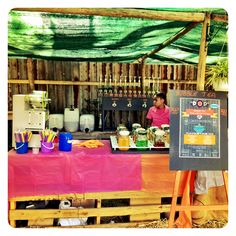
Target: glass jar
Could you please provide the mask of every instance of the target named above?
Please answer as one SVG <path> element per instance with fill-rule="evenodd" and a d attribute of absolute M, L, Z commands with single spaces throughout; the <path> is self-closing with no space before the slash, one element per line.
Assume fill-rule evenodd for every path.
<path fill-rule="evenodd" d="M 166 135 L 165 139 L 167 144 L 170 144 L 170 131 L 168 130 L 166 131 L 165 132 L 165 137 Z"/>
<path fill-rule="evenodd" d="M 153 145 L 155 141 L 155 131 L 156 131 L 160 129 L 156 126 L 151 126 L 149 129 L 149 133 L 148 138 Z"/>
<path fill-rule="evenodd" d="M 119 132 L 118 142 L 119 150 L 125 151 L 129 150 L 130 142 L 130 138 L 129 136 L 130 132 L 125 130 L 123 130 Z"/>
<path fill-rule="evenodd" d="M 169 130 L 170 126 L 167 124 L 162 124 L 161 126 L 162 130 L 167 131 Z"/>
<path fill-rule="evenodd" d="M 120 131 L 127 131 L 127 129 L 125 125 L 121 124 L 118 125 L 120 126 L 118 126 L 116 132 L 117 138 L 118 140 L 119 136 Z"/>
<path fill-rule="evenodd" d="M 133 123 L 135 124 L 132 124 L 132 137 L 135 143 L 137 135 L 136 134 L 136 129 L 141 128 L 141 125 L 137 123 Z"/>
<path fill-rule="evenodd" d="M 137 138 L 135 143 L 138 150 L 146 150 L 148 146 L 148 144 L 147 131 L 145 129 L 141 129 L 139 130 L 138 130 L 137 134 Z"/>
<path fill-rule="evenodd" d="M 156 132 L 155 130 L 155 139 L 154 146 L 157 147 L 165 147 L 165 136 L 164 138 L 165 134 L 165 131 L 161 130 L 157 130 Z"/>

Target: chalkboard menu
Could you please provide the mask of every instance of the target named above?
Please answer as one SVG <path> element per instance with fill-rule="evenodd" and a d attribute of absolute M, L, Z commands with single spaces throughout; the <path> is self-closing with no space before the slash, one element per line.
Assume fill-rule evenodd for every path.
<path fill-rule="evenodd" d="M 170 90 L 170 107 L 171 111 L 170 122 L 170 170 L 228 170 L 228 142 L 227 131 L 228 127 L 227 122 L 227 93 L 225 92 L 192 91 L 180 90 Z"/>

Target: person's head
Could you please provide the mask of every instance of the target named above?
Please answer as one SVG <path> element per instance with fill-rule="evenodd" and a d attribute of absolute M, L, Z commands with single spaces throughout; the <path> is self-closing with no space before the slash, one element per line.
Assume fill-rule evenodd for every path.
<path fill-rule="evenodd" d="M 163 93 L 159 93 L 155 96 L 154 101 L 154 106 L 158 108 L 160 108 L 164 107 L 164 106 L 166 102 L 166 95 Z"/>

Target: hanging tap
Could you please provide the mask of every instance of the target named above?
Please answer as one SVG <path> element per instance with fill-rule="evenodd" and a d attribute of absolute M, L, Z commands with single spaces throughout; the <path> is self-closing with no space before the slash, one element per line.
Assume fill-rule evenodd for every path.
<path fill-rule="evenodd" d="M 155 87 L 155 77 L 153 77 L 152 90 L 152 95 L 154 96 L 156 94 Z"/>
<path fill-rule="evenodd" d="M 147 104 L 145 100 L 142 105 L 143 108 L 146 108 L 147 106 Z"/>
<path fill-rule="evenodd" d="M 124 94 L 126 97 L 127 93 L 127 76 L 125 76 L 124 85 Z"/>
<path fill-rule="evenodd" d="M 108 94 L 107 85 L 107 75 L 105 75 L 105 77 L 104 82 L 105 80 L 104 89 L 104 95 L 107 95 Z"/>
<path fill-rule="evenodd" d="M 130 100 L 127 105 L 127 107 L 131 108 L 132 106 L 131 100 Z"/>
<path fill-rule="evenodd" d="M 132 78 L 133 77 L 129 76 L 129 89 L 128 93 L 129 91 L 129 96 L 132 96 L 132 87 L 131 89 L 132 83 Z"/>
<path fill-rule="evenodd" d="M 140 97 L 142 92 L 141 89 L 141 76 L 138 76 L 138 85 L 137 90 L 139 98 Z"/>
<path fill-rule="evenodd" d="M 134 76 L 133 85 L 133 89 L 132 87 L 133 92 L 133 96 L 136 97 L 137 96 L 136 85 L 135 87 L 136 80 L 136 76 Z"/>
<path fill-rule="evenodd" d="M 151 77 L 149 77 L 149 81 L 148 84 L 149 82 L 148 89 L 148 95 L 150 96 L 152 94 L 151 87 Z"/>
<path fill-rule="evenodd" d="M 117 94 L 117 83 L 116 76 L 114 76 L 114 84 L 115 82 L 114 89 L 114 93 Z"/>
<path fill-rule="evenodd" d="M 113 101 L 112 106 L 112 107 L 116 108 L 114 107 L 117 107 L 117 105 L 116 101 Z"/>
<path fill-rule="evenodd" d="M 122 82 L 122 76 L 120 76 L 119 83 L 119 95 L 121 98 L 123 93 Z"/>

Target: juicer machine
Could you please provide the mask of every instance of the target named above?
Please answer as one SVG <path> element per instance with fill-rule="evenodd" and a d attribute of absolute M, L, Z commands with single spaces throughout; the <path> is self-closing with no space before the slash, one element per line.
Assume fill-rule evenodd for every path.
<path fill-rule="evenodd" d="M 28 142 L 28 147 L 41 147 L 40 138 L 40 131 L 44 130 L 48 126 L 49 116 L 49 110 L 48 106 L 51 99 L 48 99 L 47 92 L 43 91 L 33 91 L 33 94 L 21 94 L 13 95 L 13 113 L 12 136 L 12 146 L 15 147 L 15 140 L 14 133 L 19 130 L 24 131 L 22 130 L 27 130 L 32 132 L 32 137 L 29 143 Z"/>

